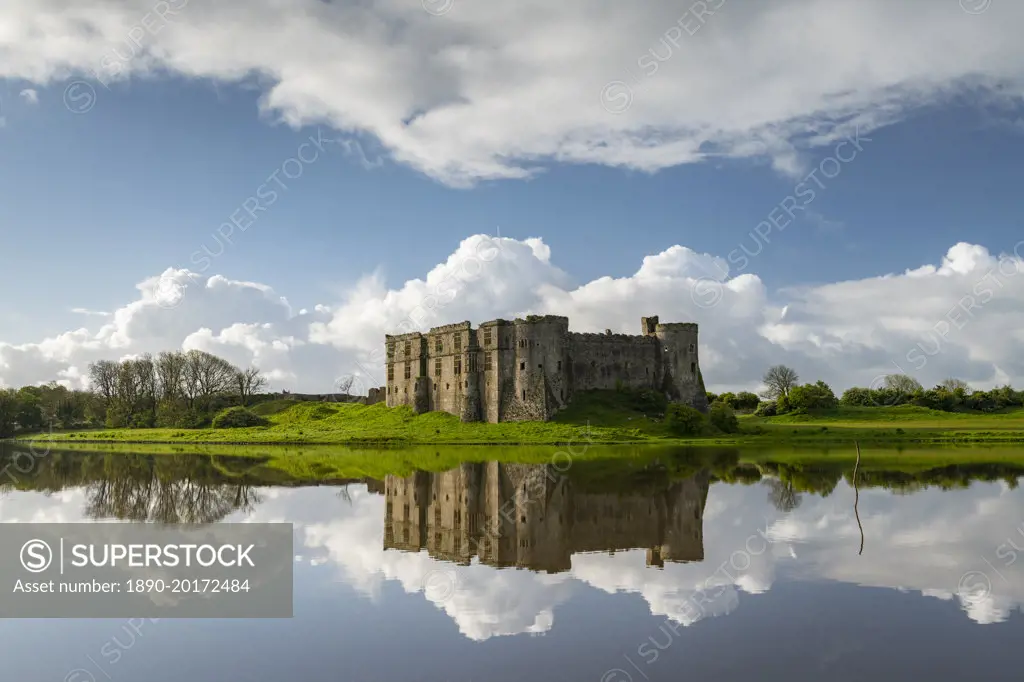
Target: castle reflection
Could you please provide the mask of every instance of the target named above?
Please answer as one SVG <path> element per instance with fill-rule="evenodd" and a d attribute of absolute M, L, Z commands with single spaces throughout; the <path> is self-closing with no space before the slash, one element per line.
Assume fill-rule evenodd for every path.
<path fill-rule="evenodd" d="M 627 492 L 588 489 L 587 484 L 558 472 L 553 466 L 492 463 L 468 463 L 442 473 L 418 472 L 408 477 L 388 476 L 383 483 L 386 498 L 383 548 L 414 552 L 425 550 L 434 558 L 468 565 L 475 555 L 482 563 L 498 567 L 516 567 L 555 573 L 568 570 L 574 553 L 645 548 L 648 566 L 661 566 L 666 562 L 694 562 L 703 560 L 703 515 L 711 478 L 705 470 L 688 478 L 669 482 L 654 490 Z"/>

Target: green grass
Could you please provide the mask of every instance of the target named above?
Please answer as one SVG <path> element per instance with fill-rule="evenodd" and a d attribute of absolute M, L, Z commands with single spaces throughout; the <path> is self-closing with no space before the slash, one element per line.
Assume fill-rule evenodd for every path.
<path fill-rule="evenodd" d="M 268 485 L 337 484 L 367 479 L 382 480 L 389 475 L 408 476 L 417 471 L 442 472 L 466 463 L 493 461 L 527 464 L 551 464 L 559 471 L 591 488 L 612 489 L 687 477 L 703 469 L 719 480 L 752 484 L 768 473 L 793 483 L 798 490 L 828 494 L 840 480 L 851 481 L 855 457 L 854 447 L 799 449 L 788 447 L 701 447 L 650 445 L 573 447 L 570 456 L 566 448 L 554 446 L 411 446 L 407 447 L 281 446 L 245 446 L 157 444 L 144 445 L 85 443 L 58 445 L 44 453 L 37 448 L 33 475 L 14 477 L 1 485 L 53 491 L 94 480 L 107 480 L 136 474 L 149 481 L 143 469 L 153 468 L 163 480 L 188 479 Z M 962 487 L 974 480 L 1015 480 L 1024 475 L 1024 462 L 1017 447 L 976 445 L 971 447 L 863 447 L 858 480 L 866 487 L 881 485 L 908 488 L 924 485 Z M 25 446 L 0 446 L 0 462 L 26 462 Z"/>
<path fill-rule="evenodd" d="M 821 415 L 793 414 L 767 418 L 745 415 L 740 417 L 741 433 L 684 439 L 673 438 L 662 421 L 650 418 L 637 408 L 630 395 L 613 391 L 583 393 L 551 422 L 462 423 L 456 416 L 441 412 L 416 415 L 407 407 L 389 408 L 382 404 L 300 402 L 281 400 L 260 404 L 252 410 L 270 420 L 270 426 L 232 429 L 122 429 L 40 434 L 32 438 L 58 442 L 256 444 L 545 444 L 578 443 L 585 438 L 596 444 L 690 444 L 713 445 L 764 444 L 819 445 L 831 443 L 911 443 L 926 444 L 1024 441 L 1024 408 L 997 414 L 940 412 L 913 406 L 881 408 L 841 408 Z"/>

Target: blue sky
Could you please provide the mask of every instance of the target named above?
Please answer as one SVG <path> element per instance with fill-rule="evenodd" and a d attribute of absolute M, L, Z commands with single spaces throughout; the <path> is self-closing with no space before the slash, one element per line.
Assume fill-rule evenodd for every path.
<path fill-rule="evenodd" d="M 550 165 L 534 180 L 489 181 L 473 188 L 452 188 L 390 161 L 375 141 L 323 128 L 323 137 L 359 142 L 365 157 L 337 145 L 288 183 L 289 190 L 217 259 L 216 272 L 241 280 L 268 281 L 289 298 L 326 300 L 372 269 L 382 266 L 392 286 L 421 275 L 447 256 L 464 236 L 480 232 L 518 238 L 541 236 L 559 255 L 559 265 L 578 280 L 630 275 L 643 257 L 679 243 L 701 252 L 724 255 L 744 244 L 751 254 L 764 247 L 751 266 L 770 288 L 881 275 L 936 260 L 956 241 L 968 240 L 996 251 L 1013 248 L 1024 226 L 1018 191 L 1024 170 L 1024 131 L 994 124 L 984 110 L 956 104 L 922 112 L 907 121 L 872 133 L 863 154 L 841 169 L 809 207 L 814 213 L 762 241 L 749 234 L 792 189 L 797 182 L 761 161 L 713 161 L 650 173 L 585 165 Z M 21 293 L 2 302 L 15 324 L 2 329 L 4 340 L 26 341 L 67 328 L 71 307 L 115 309 L 134 283 L 169 266 L 188 267 L 196 250 L 221 251 L 212 234 L 318 127 L 293 128 L 259 112 L 257 93 L 243 87 L 165 79 L 97 89 L 95 108 L 79 116 L 63 107 L 64 83 L 39 91 L 39 104 L 29 106 L 16 98 L 22 83 L 7 84 L 6 128 L 0 134 L 0 197 L 7 262 L 0 274 L 0 287 Z"/>
<path fill-rule="evenodd" d="M 91 44 L 68 24 L 69 49 L 13 41 L 0 90 L 0 223 L 4 256 L 0 287 L 15 294 L 0 299 L 0 343 L 31 346 L 64 371 L 83 362 L 42 348 L 46 341 L 85 325 L 95 337 L 113 318 L 72 313 L 73 308 L 112 313 L 140 299 L 135 286 L 172 268 L 197 270 L 193 253 L 222 250 L 212 234 L 311 136 L 334 140 L 256 221 L 200 274 L 269 286 L 297 309 L 322 304 L 337 310 L 375 272 L 378 304 L 393 313 L 386 292 L 401 292 L 449 259 L 472 234 L 541 240 L 566 292 L 580 291 L 604 276 L 631 282 L 644 260 L 679 245 L 693 252 L 680 274 L 692 280 L 732 262 L 726 282 L 747 274 L 757 278 L 757 301 L 737 304 L 755 328 L 793 302 L 789 293 L 936 265 L 960 241 L 982 249 L 990 260 L 1014 248 L 1024 231 L 1019 196 L 1024 150 L 1017 50 L 1004 28 L 1020 11 L 1001 2 L 977 14 L 915 2 L 883 21 L 882 4 L 786 0 L 763 20 L 814 21 L 822 39 L 844 35 L 831 52 L 804 40 L 794 24 L 783 55 L 757 53 L 759 41 L 771 41 L 754 23 L 761 9 L 738 0 L 722 7 L 653 75 L 630 85 L 630 109 L 617 114 L 602 110 L 600 83 L 638 70 L 628 64 L 671 31 L 672 19 L 689 10 L 660 5 L 643 16 L 580 18 L 576 2 L 551 12 L 553 21 L 587 21 L 596 35 L 625 20 L 634 34 L 612 33 L 621 45 L 568 34 L 559 48 L 527 21 L 519 37 L 491 32 L 493 20 L 459 2 L 434 15 L 415 2 L 390 0 L 378 10 L 306 3 L 276 20 L 303 27 L 304 11 L 321 17 L 315 34 L 282 29 L 283 40 L 315 46 L 307 56 L 230 46 L 226 36 L 263 30 L 222 3 L 211 7 L 185 3 L 162 33 L 145 35 L 107 87 L 89 73 L 154 9 L 142 0 L 101 0 L 95 12 L 123 25 Z M 761 240 L 751 233 L 846 136 L 868 139 L 790 226 Z M 392 25 L 395 33 L 369 31 L 358 46 L 377 56 L 353 76 L 343 19 Z M 439 39 L 464 42 L 478 60 L 454 76 L 450 60 L 431 70 Z M 544 306 L 536 298 L 502 302 L 496 283 L 491 304 L 470 305 L 464 313 L 494 317 Z M 745 61 L 694 75 L 687 66 L 728 47 L 730 41 L 745 47 Z M 517 42 L 562 56 L 545 67 L 496 56 Z M 877 57 L 864 44 L 871 30 L 900 31 L 926 64 L 878 36 Z M 616 296 L 615 324 L 659 303 Z M 837 334 L 863 357 L 867 344 L 824 324 L 804 340 Z M 999 364 L 988 358 L 986 367 L 964 364 L 982 383 L 1002 376 Z M 789 361 L 794 338 L 761 333 Z M 26 32 L 48 17 L 30 8 L 17 18 Z M 203 36 L 209 19 L 222 11 L 226 35 Z M 207 322 L 214 335 L 235 323 L 256 324 L 255 318 Z M 914 333 L 929 329 L 946 308 L 938 304 Z M 756 255 L 738 269 L 734 255 L 743 245 Z M 667 312 L 709 323 L 707 310 Z M 276 17 L 274 4 L 261 2 L 253 13 Z M 808 365 L 815 373 L 836 363 L 820 358 Z M 975 58 L 967 47 L 983 39 L 988 48 Z M 403 32 L 416 29 L 418 43 L 402 43 Z M 965 347 L 961 361 L 975 363 L 980 355 Z M 548 79 L 573 95 L 551 94 Z M 438 324 L 463 310 L 439 311 Z M 355 351 L 335 337 L 324 344 Z M 336 317 L 317 321 L 338 330 Z"/>

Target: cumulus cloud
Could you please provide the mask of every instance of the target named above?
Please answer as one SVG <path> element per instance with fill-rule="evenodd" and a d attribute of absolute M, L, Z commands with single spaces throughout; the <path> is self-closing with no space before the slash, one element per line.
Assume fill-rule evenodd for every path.
<path fill-rule="evenodd" d="M 794 367 L 804 380 L 824 379 L 838 391 L 854 385 L 867 386 L 882 374 L 906 372 L 928 386 L 954 375 L 981 389 L 1008 382 L 1024 385 L 1024 362 L 1017 351 L 1018 336 L 1005 330 L 1024 327 L 1024 260 L 1014 252 L 997 255 L 980 246 L 963 243 L 952 246 L 940 263 L 911 267 L 902 273 L 771 292 L 754 272 L 708 280 L 708 273 L 729 272 L 724 259 L 677 245 L 643 259 L 631 276 L 579 282 L 557 266 L 557 255 L 540 238 L 521 240 L 475 235 L 464 240 L 447 259 L 425 275 L 388 290 L 380 273 L 369 273 L 338 301 L 294 307 L 268 284 L 238 281 L 171 268 L 138 284 L 136 298 L 101 319 L 99 327 L 83 327 L 32 343 L 0 345 L 0 384 L 13 386 L 58 380 L 70 386 L 83 384 L 89 362 L 164 350 L 197 348 L 220 355 L 239 365 L 256 364 L 270 377 L 272 388 L 330 393 L 337 378 L 354 375 L 358 391 L 383 384 L 383 334 L 419 330 L 460 320 L 481 321 L 535 314 L 567 314 L 573 331 L 639 333 L 639 317 L 657 314 L 664 321 L 697 321 L 700 325 L 700 359 L 709 390 L 756 390 L 765 368 L 781 362 Z"/>
<path fill-rule="evenodd" d="M 214 3 L 138 0 L 8 0 L 0 10 L 3 48 L 0 76 L 44 84 L 85 74 L 105 82 L 159 72 L 226 82 L 259 82 L 264 89 L 262 107 L 291 124 L 326 124 L 375 137 L 393 159 L 449 184 L 469 184 L 483 179 L 528 177 L 551 161 L 600 164 L 648 171 L 713 158 L 761 158 L 783 173 L 800 173 L 812 148 L 827 144 L 857 127 L 866 132 L 902 119 L 915 110 L 972 89 L 985 91 L 993 101 L 1020 100 L 1024 49 L 1015 29 L 1024 21 L 1024 4 L 996 3 L 980 14 L 966 14 L 957 4 L 918 0 L 784 0 L 768 3 L 739 0 L 711 0 L 691 6 L 666 0 L 612 4 L 596 10 L 587 0 L 524 0 L 515 4 L 459 2 L 439 17 L 415 0 L 323 2 L 319 0 L 230 0 Z"/>
<path fill-rule="evenodd" d="M 19 95 L 26 103 L 34 105 L 38 103 L 38 92 L 33 89 L 24 89 L 20 91 Z"/>

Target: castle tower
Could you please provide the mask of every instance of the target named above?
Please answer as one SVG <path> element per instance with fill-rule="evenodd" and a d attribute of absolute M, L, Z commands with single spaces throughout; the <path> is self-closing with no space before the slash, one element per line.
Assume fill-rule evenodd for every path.
<path fill-rule="evenodd" d="M 658 323 L 654 333 L 661 343 L 660 360 L 663 390 L 671 401 L 684 403 L 704 412 L 708 412 L 708 406 L 705 389 L 701 377 L 698 356 L 698 325 L 694 323 Z"/>
<path fill-rule="evenodd" d="M 419 414 L 430 410 L 428 381 L 427 376 L 427 356 L 426 339 L 418 331 L 400 335 L 385 335 L 386 347 L 387 381 L 385 398 L 388 407 L 403 405 L 409 406 Z"/>
<path fill-rule="evenodd" d="M 544 316 L 531 316 L 515 322 L 515 359 L 511 384 L 513 391 L 510 402 L 503 406 L 502 421 L 547 420 L 559 409 L 569 402 L 569 385 L 566 379 L 568 368 L 568 317 L 548 315 Z"/>

